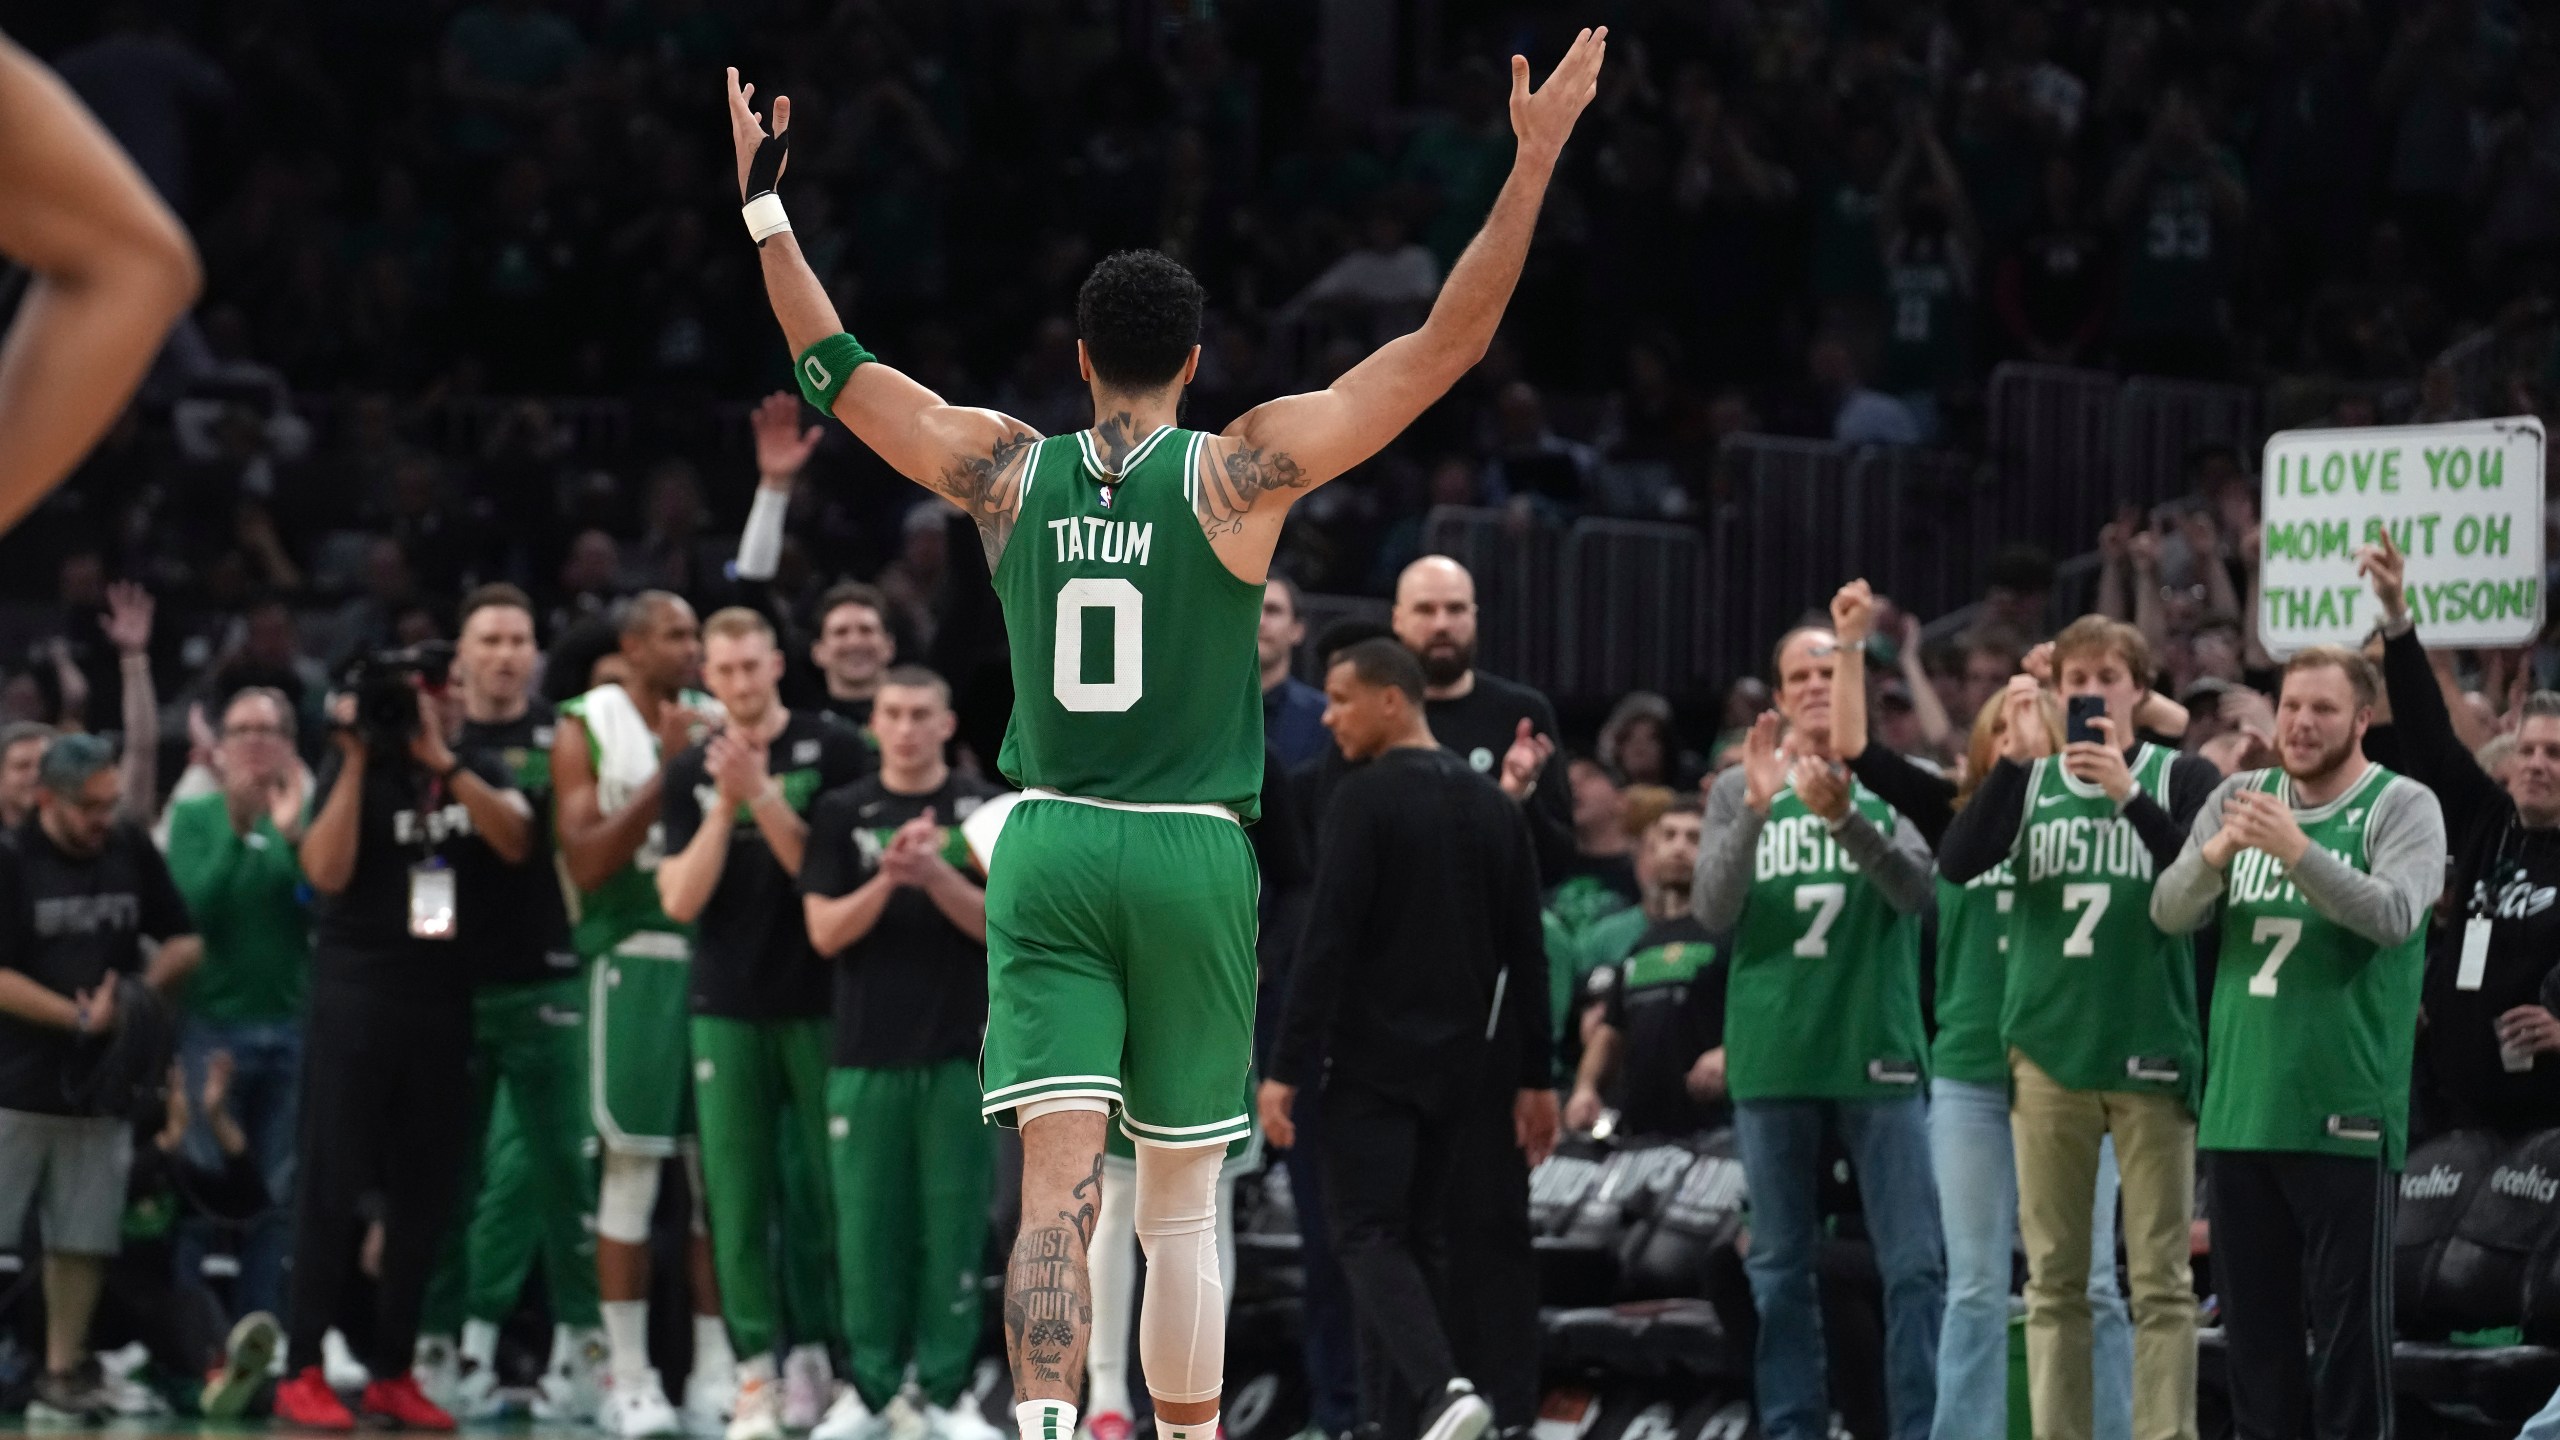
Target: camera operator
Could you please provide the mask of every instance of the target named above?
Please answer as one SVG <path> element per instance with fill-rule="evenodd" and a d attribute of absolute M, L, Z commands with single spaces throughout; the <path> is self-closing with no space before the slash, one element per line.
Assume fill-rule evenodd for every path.
<path fill-rule="evenodd" d="M 401 1428 L 451 1430 L 452 1416 L 426 1400 L 409 1372 L 423 1298 L 467 1157 L 472 970 L 456 937 L 481 924 L 473 907 L 492 903 L 479 882 L 464 886 L 463 850 L 480 844 L 509 864 L 533 853 L 533 810 L 492 754 L 456 758 L 435 710 L 451 651 L 368 656 L 353 668 L 348 693 L 332 699 L 333 744 L 316 783 L 317 811 L 299 847 L 304 872 L 318 896 L 306 1053 L 305 1136 L 297 1193 L 288 1377 L 276 1393 L 277 1416 L 297 1428 L 349 1430 L 355 1419 L 326 1381 L 321 1365 L 323 1335 L 354 1276 L 366 1193 L 380 1193 L 382 1236 L 376 1316 L 360 1408 Z"/>
<path fill-rule="evenodd" d="M 37 1382 L 32 1418 L 75 1421 L 102 1418 L 113 1398 L 86 1341 L 109 1257 L 117 1252 L 132 1150 L 125 1100 L 97 1076 L 115 1031 L 131 1023 L 125 1012 L 144 997 L 118 978 L 142 975 L 152 991 L 165 993 L 202 955 L 188 912 L 157 850 L 139 826 L 119 822 L 121 779 L 111 746 L 90 735 L 62 735 L 49 742 L 39 766 L 36 811 L 0 849 L 0 1237 L 15 1241 L 30 1205 L 40 1208 L 44 1231 L 45 1373 Z M 160 943 L 146 970 L 140 942 L 147 935 Z"/>

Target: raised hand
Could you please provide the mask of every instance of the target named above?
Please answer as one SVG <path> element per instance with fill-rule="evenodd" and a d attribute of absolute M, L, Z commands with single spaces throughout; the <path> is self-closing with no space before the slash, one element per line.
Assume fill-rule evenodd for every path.
<path fill-rule="evenodd" d="M 1786 787 L 1787 767 L 1779 746 L 1780 719 L 1775 711 L 1765 711 L 1754 723 L 1744 738 L 1742 766 L 1745 778 L 1745 800 L 1753 810 L 1766 814 L 1776 795 Z"/>
<path fill-rule="evenodd" d="M 1531 721 L 1525 717 L 1518 722 L 1514 740 L 1503 755 L 1498 782 L 1503 791 L 1515 800 L 1523 799 L 1530 793 L 1556 747 L 1552 738 L 1534 733 Z"/>
<path fill-rule="evenodd" d="M 777 95 L 772 102 L 772 133 L 768 135 L 762 122 L 750 105 L 755 90 L 752 84 L 742 86 L 735 66 L 727 68 L 728 106 L 742 200 L 762 190 L 771 189 L 786 168 L 790 106 L 789 98 Z"/>
<path fill-rule="evenodd" d="M 140 584 L 127 581 L 110 584 L 106 590 L 108 613 L 102 624 L 103 632 L 121 655 L 131 656 L 147 651 L 152 631 L 155 603 L 150 593 Z"/>
<path fill-rule="evenodd" d="M 820 426 L 800 427 L 801 398 L 795 393 L 780 392 L 767 396 L 752 413 L 751 419 L 760 483 L 784 490 L 804 466 L 824 432 Z"/>
<path fill-rule="evenodd" d="M 1582 111 L 1594 98 L 1605 50 L 1607 27 L 1582 30 L 1544 85 L 1531 89 L 1528 59 L 1515 53 L 1511 60 L 1512 86 L 1509 103 L 1510 115 L 1521 153 L 1551 163 L 1561 151 Z"/>
<path fill-rule="evenodd" d="M 2034 676 L 2022 674 L 2010 678 L 2003 696 L 2003 720 L 2005 728 L 2001 737 L 2000 752 L 2003 757 L 2024 765 L 2051 752 L 2050 737 L 2044 720 L 2042 689 Z"/>
<path fill-rule="evenodd" d="M 1829 603 L 1833 626 L 1842 651 L 1855 650 L 1864 645 L 1872 630 L 1875 610 L 1872 588 L 1865 579 L 1855 579 L 1842 586 Z"/>
<path fill-rule="evenodd" d="M 747 738 L 734 727 L 724 729 L 713 737 L 707 749 L 705 763 L 724 804 L 741 807 L 753 801 L 767 781 L 766 748 L 762 743 Z"/>
<path fill-rule="evenodd" d="M 2206 861 L 2219 867 L 2226 864 L 2239 849 L 2258 849 L 2289 865 L 2298 861 L 2309 843 L 2287 803 L 2266 791 L 2251 789 L 2235 791 L 2226 799 L 2220 830 L 2203 848 Z"/>
<path fill-rule="evenodd" d="M 2405 587 L 2405 559 L 2386 528 L 2381 534 L 2379 543 L 2362 546 L 2356 552 L 2357 571 L 2370 581 L 2387 622 L 2396 623 L 2407 614 Z"/>

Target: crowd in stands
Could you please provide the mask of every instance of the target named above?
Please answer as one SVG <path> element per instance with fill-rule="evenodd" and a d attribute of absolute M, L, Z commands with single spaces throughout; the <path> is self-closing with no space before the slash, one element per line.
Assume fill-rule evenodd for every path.
<path fill-rule="evenodd" d="M 1475 592 L 1419 556 L 1433 506 L 1703 523 L 1729 502 L 1718 450 L 1740 434 L 1981 450 L 1991 367 L 2011 361 L 2262 386 L 2270 425 L 2560 413 L 2560 344 L 2508 347 L 2485 378 L 2438 358 L 2469 334 L 2536 335 L 2560 289 L 2560 30 L 2507 0 L 2264 0 L 2248 5 L 1626 0 L 1598 18 L 1550 4 L 1409 7 L 1377 73 L 1307 5 L 1260 0 L 1161 7 L 1089 0 L 489 0 L 404 7 L 164 0 L 9 17 L 111 127 L 200 240 L 208 290 L 123 424 L 0 553 L 0 814 L 12 827 L 112 768 L 118 825 L 159 826 L 176 884 L 194 900 L 186 834 L 299 833 L 332 744 L 328 697 L 355 658 L 459 634 L 461 597 L 491 583 L 522 587 L 548 698 L 570 700 L 629 649 L 635 595 L 762 616 L 785 658 L 780 699 L 863 723 L 894 663 L 925 663 L 950 689 L 949 783 L 992 782 L 1011 692 L 976 537 L 832 426 L 809 444 L 788 381 L 719 151 L 718 70 L 750 65 L 795 99 L 794 225 L 864 341 L 943 394 L 1061 434 L 1089 423 L 1068 314 L 1090 262 L 1122 247 L 1158 247 L 1198 272 L 1212 301 L 1189 424 L 1334 375 L 1426 308 L 1509 164 L 1501 62 L 1606 17 L 1617 42 L 1600 96 L 1560 171 L 1509 322 L 1485 362 L 1405 436 L 1296 515 L 1266 605 L 1261 668 L 1279 773 L 1327 765 L 1319 683 L 1349 633 L 1307 623 L 1307 595 L 1394 596 L 1394 628 L 1447 702 L 1439 658 L 1474 680 Z M 1736 1122 L 1724 1045 L 1693 1044 L 1685 969 L 1670 1032 L 1609 991 L 1637 951 L 1724 944 L 1737 909 L 1691 918 L 1703 862 L 1775 763 L 1754 723 L 1797 702 L 1779 674 L 1692 675 L 1678 692 L 1538 698 L 1462 748 L 1531 810 L 1567 1128 L 1701 1133 Z M 2134 722 L 2191 786 L 2280 765 L 2277 665 L 2256 633 L 2256 457 L 2236 445 L 2186 455 L 2187 493 L 2086 535 L 2020 534 L 1961 615 L 1916 615 L 1875 594 L 1834 613 L 1867 745 L 1970 797 L 2000 758 L 1984 727 L 2023 674 L 2062 684 L 2047 642 L 2085 610 L 2150 695 Z M 2405 1140 L 2560 1129 L 2560 1027 L 2547 994 L 2560 810 L 2559 648 L 2447 653 L 2403 628 L 2365 647 L 2383 683 L 2365 753 L 2441 797 L 2453 869 L 2432 922 Z M 215 1213 L 241 1268 L 232 1311 L 280 1309 L 300 984 L 281 973 L 205 997 L 134 1193 Z M 2103 1350 L 2160 1309 L 2164 1250 L 2129 1235 L 2123 1286 L 2112 1253 L 2077 1276 L 2101 1337 L 2100 1404 L 2150 1417 L 2164 1400 L 2110 1392 Z M 1906 1433 L 1923 1371 L 1906 1349 L 1832 1385 L 1858 1433 Z M 736 537 L 757 478 L 792 496 L 779 567 L 741 574 Z M 127 1310 L 182 1323 L 148 1338 L 198 1364 L 227 1316 L 141 1290 Z M 1349 1428 L 1348 1353 L 1309 1335 L 1313 1425 Z M 117 1271 L 200 1272 L 204 1231 L 177 1228 Z M 2177 1187 L 2159 1159 L 2108 1152 L 2132 1208 Z M 1520 717 L 1560 747 L 1546 781 L 1501 748 Z M 2467 917 L 2496 918 L 2485 984 L 2459 984 Z M 1947 1195 L 1923 1151 L 1897 1194 Z M 1761 1371 L 1762 1389 L 1802 1403 L 1804 1375 Z M 2087 1206 L 2039 1252 L 2090 1242 Z M 1894 910 L 1924 907 L 1925 859 Z M 2029 1306 L 2066 1309 L 2049 1274 Z M 1912 1289 L 1887 1319 L 1936 1309 Z"/>

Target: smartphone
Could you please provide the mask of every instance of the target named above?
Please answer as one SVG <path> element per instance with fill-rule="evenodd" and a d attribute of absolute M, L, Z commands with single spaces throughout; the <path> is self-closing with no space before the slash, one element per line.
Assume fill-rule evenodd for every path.
<path fill-rule="evenodd" d="M 2105 743 L 2094 722 L 2105 715 L 2105 698 L 2099 695 L 2087 694 L 2067 697 L 2065 743 Z"/>

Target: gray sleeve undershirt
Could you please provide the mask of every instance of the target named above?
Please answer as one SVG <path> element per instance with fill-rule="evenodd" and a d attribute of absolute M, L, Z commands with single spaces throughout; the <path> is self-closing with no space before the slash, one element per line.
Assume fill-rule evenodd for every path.
<path fill-rule="evenodd" d="M 1700 850 L 1692 890 L 1693 915 L 1710 931 L 1720 933 L 1729 930 L 1738 919 L 1751 883 L 1754 852 L 1767 816 L 1752 809 L 1745 801 L 1745 780 L 1740 766 L 1732 767 L 1716 778 L 1705 800 Z"/>
<path fill-rule="evenodd" d="M 2422 924 L 2443 887 L 2447 843 L 2440 802 L 2431 790 L 2403 777 L 2390 783 L 2375 803 L 2366 831 L 2367 871 L 2356 871 L 2326 851 L 2314 846 L 2289 873 L 2302 895 L 2323 915 L 2381 946 L 2405 942 Z"/>
<path fill-rule="evenodd" d="M 2231 777 L 2215 787 L 2197 812 L 2179 856 L 2155 882 L 2150 911 L 2154 925 L 2169 935 L 2185 934 L 2199 928 L 2210 916 L 2226 887 L 2226 875 L 2203 861 L 2199 846 L 2219 831 L 2225 800 L 2239 785 L 2242 777 Z"/>
<path fill-rule="evenodd" d="M 2367 871 L 2357 871 L 2316 845 L 2288 873 L 2292 882 L 2320 914 L 2379 945 L 2398 945 L 2417 930 L 2442 889 L 2446 840 L 2441 805 L 2430 790 L 2403 777 L 2386 787 L 2367 822 Z M 2155 886 L 2151 915 L 2161 930 L 2178 934 L 2202 924 L 2225 889 L 2226 876 L 2203 862 L 2199 846 L 2219 829 L 2225 797 L 2240 783 L 2236 778 L 2219 786 L 2200 810 L 2182 853 Z"/>
<path fill-rule="evenodd" d="M 1832 831 L 1835 840 L 1896 912 L 1908 915 L 1920 912 L 1933 898 L 1933 870 L 1928 844 L 1908 818 L 1894 812 L 1892 832 L 1889 837 L 1854 808 Z"/>

